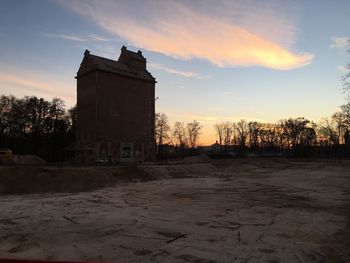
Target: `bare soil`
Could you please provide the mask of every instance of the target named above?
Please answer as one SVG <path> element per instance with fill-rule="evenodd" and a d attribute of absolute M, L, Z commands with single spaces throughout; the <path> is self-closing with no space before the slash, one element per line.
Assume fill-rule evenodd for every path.
<path fill-rule="evenodd" d="M 350 162 L 292 162 L 285 159 L 243 159 L 239 160 L 165 165 L 122 166 L 108 167 L 61 167 L 45 166 L 1 167 L 0 172 L 0 183 L 2 190 L 0 197 L 0 257 L 28 259 L 71 260 L 84 260 L 110 262 L 267 262 L 350 262 Z"/>
<path fill-rule="evenodd" d="M 71 193 L 76 192 L 90 191 L 113 185 L 119 182 L 127 182 L 151 180 L 152 176 L 139 167 L 131 165 L 109 166 L 70 166 L 64 165 L 60 166 L 48 165 L 12 165 L 8 166 L 0 166 L 0 194 L 17 194 L 40 193 L 56 193 L 67 192 Z"/>

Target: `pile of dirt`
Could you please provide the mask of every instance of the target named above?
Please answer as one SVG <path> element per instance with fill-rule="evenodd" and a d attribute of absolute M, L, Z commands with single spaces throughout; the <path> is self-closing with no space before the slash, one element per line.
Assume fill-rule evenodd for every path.
<path fill-rule="evenodd" d="M 75 192 L 90 191 L 105 187 L 112 186 L 119 182 L 141 181 L 162 179 L 183 178 L 205 177 L 227 175 L 231 176 L 244 173 L 261 172 L 263 171 L 268 172 L 289 166 L 290 162 L 285 159 L 270 159 L 264 158 L 220 160 L 214 160 L 206 161 L 208 157 L 200 155 L 186 159 L 188 163 L 159 165 L 143 165 L 139 166 L 135 165 L 99 166 L 54 166 L 46 164 L 0 166 L 0 194 L 38 193 L 63 192 Z M 31 158 L 22 158 L 16 159 L 21 161 L 40 160 L 34 156 Z"/>
<path fill-rule="evenodd" d="M 151 174 L 154 178 L 159 179 L 183 178 L 203 177 L 210 176 L 216 173 L 216 168 L 210 163 L 193 163 L 189 164 L 181 164 L 159 165 L 152 165 L 143 167 L 144 171 L 149 174 Z"/>
<path fill-rule="evenodd" d="M 201 155 L 192 156 L 184 158 L 183 163 L 187 163 L 185 164 L 192 163 L 206 163 L 211 162 L 212 159 L 205 154 L 201 154 Z"/>
<path fill-rule="evenodd" d="M 57 167 L 42 165 L 27 165 L 25 166 L 6 166 L 0 167 L 0 194 L 40 193 L 61 192 L 74 192 L 91 191 L 96 189 L 115 185 L 117 182 L 126 181 L 137 181 L 150 180 L 153 178 L 143 170 L 136 166 L 124 166 L 102 167 L 97 166 L 91 167 Z"/>
<path fill-rule="evenodd" d="M 13 156 L 13 160 L 14 164 L 25 165 L 29 165 L 44 164 L 45 162 L 45 160 L 44 160 L 39 157 L 35 155 L 31 155 L 30 154 L 26 155 L 15 155 Z"/>

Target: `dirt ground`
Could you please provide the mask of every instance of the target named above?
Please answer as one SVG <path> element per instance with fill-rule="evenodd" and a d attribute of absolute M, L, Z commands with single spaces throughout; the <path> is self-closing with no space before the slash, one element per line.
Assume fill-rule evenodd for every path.
<path fill-rule="evenodd" d="M 35 193 L 35 188 L 20 192 L 32 192 L 25 194 L 6 194 L 6 185 L 3 179 L 3 193 L 0 197 L 0 257 L 7 258 L 117 262 L 240 262 L 350 262 L 350 163 L 345 161 L 328 163 L 314 162 L 292 162 L 281 159 L 247 159 L 242 160 L 166 165 L 145 165 L 137 168 L 150 180 L 121 180 L 110 186 L 92 191 L 63 193 L 61 188 L 49 188 L 46 193 Z M 113 167 L 105 168 L 93 168 L 94 173 L 113 174 Z M 79 174 L 92 174 L 90 167 L 73 168 L 78 170 Z M 59 174 L 56 170 L 55 181 L 59 185 Z M 3 174 L 10 170 L 2 169 Z"/>

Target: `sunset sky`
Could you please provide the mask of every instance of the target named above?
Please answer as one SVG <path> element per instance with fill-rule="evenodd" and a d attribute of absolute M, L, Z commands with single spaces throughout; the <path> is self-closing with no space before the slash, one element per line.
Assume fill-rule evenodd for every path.
<path fill-rule="evenodd" d="M 81 62 L 84 50 L 88 49 L 93 54 L 117 60 L 123 44 L 133 51 L 142 50 L 148 64 L 148 69 L 157 80 L 156 94 L 159 98 L 156 103 L 156 111 L 166 113 L 171 123 L 175 121 L 198 121 L 204 126 L 201 144 L 215 143 L 213 124 L 224 121 L 255 120 L 263 122 L 274 122 L 282 118 L 303 116 L 316 122 L 338 110 L 338 106 L 345 103 L 345 95 L 341 93 L 342 84 L 340 80 L 345 64 L 350 62 L 350 55 L 346 53 L 346 43 L 350 36 L 350 0 L 329 1 L 281 0 L 202 0 L 174 1 L 158 0 L 147 1 L 77 0 L 33 1 L 0 0 L 0 94 L 17 96 L 34 95 L 46 98 L 59 97 L 65 100 L 68 108 L 76 103 L 76 82 L 74 78 Z"/>

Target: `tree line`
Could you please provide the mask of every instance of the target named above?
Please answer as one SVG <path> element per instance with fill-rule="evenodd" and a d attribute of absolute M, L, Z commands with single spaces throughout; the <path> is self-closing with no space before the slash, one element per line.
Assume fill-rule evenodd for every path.
<path fill-rule="evenodd" d="M 253 148 L 276 148 L 290 150 L 294 150 L 299 147 L 310 146 L 336 146 L 341 144 L 350 145 L 350 62 L 345 67 L 345 72 L 341 77 L 343 84 L 343 90 L 347 95 L 347 103 L 340 106 L 340 110 L 336 112 L 329 118 L 323 118 L 320 122 L 316 123 L 303 117 L 284 119 L 272 124 L 256 122 L 248 122 L 244 120 L 237 122 L 224 122 L 215 124 L 214 127 L 217 137 L 219 146 L 236 146 Z M 346 52 L 350 53 L 350 40 L 348 41 L 349 48 Z"/>
<path fill-rule="evenodd" d="M 215 124 L 214 128 L 216 132 L 218 145 L 223 146 L 237 146 L 253 148 L 280 148 L 289 150 L 294 149 L 299 146 L 327 146 L 343 144 L 350 144 L 350 102 L 342 107 L 342 111 L 336 113 L 329 119 L 322 119 L 318 124 L 303 117 L 284 119 L 272 124 L 253 121 L 249 122 L 242 120 L 238 122 L 224 122 Z"/>
<path fill-rule="evenodd" d="M 61 161 L 65 159 L 65 153 L 64 148 L 75 142 L 76 114 L 76 106 L 67 110 L 64 101 L 58 98 L 53 98 L 51 101 L 33 96 L 26 96 L 22 98 L 17 98 L 11 95 L 9 96 L 2 95 L 0 98 L 0 143 L 1 147 L 8 148 L 19 154 L 34 154 L 49 161 Z"/>
<path fill-rule="evenodd" d="M 160 158 L 164 157 L 164 153 L 169 151 L 169 147 L 174 150 L 177 155 L 184 155 L 186 152 L 193 151 L 197 145 L 201 131 L 202 127 L 199 122 L 195 120 L 186 124 L 178 121 L 174 123 L 173 127 L 170 127 L 166 113 L 156 113 L 155 118 L 155 137 L 157 152 L 157 157 Z"/>
<path fill-rule="evenodd" d="M 217 123 L 213 126 L 216 136 L 216 143 L 212 145 L 212 149 L 216 148 L 218 154 L 226 154 L 231 151 L 241 152 L 254 151 L 274 152 L 278 151 L 289 152 L 295 155 L 309 154 L 312 147 L 320 149 L 333 149 L 328 155 L 334 154 L 340 149 L 338 145 L 350 145 L 350 102 L 341 106 L 339 111 L 335 113 L 329 118 L 325 118 L 317 123 L 302 117 L 282 119 L 276 123 L 263 123 L 255 121 L 249 121 L 241 120 L 237 122 L 225 122 Z M 183 122 L 175 122 L 172 128 L 170 126 L 166 114 L 157 112 L 155 125 L 157 152 L 158 157 L 166 156 L 166 151 L 169 151 L 169 145 L 179 155 L 189 150 L 194 149 L 198 142 L 202 127 L 196 120 L 185 125 Z"/>
<path fill-rule="evenodd" d="M 49 161 L 61 161 L 67 159 L 67 147 L 72 146 L 72 153 L 74 149 L 76 124 L 77 120 L 76 107 L 66 109 L 64 101 L 58 98 L 47 100 L 33 96 L 28 96 L 21 98 L 2 95 L 0 99 L 0 147 L 9 148 L 18 154 L 34 154 Z M 302 117 L 296 118 L 283 119 L 273 124 L 242 120 L 237 122 L 223 122 L 214 124 L 218 146 L 225 151 L 234 147 L 242 149 L 247 148 L 253 150 L 261 149 L 269 151 L 280 150 L 293 151 L 302 147 L 320 146 L 328 147 L 346 144 L 350 145 L 350 101 L 329 118 L 324 119 L 317 123 Z M 202 130 L 201 124 L 197 120 L 187 123 L 177 121 L 171 127 L 166 113 L 156 113 L 155 120 L 155 140 L 157 147 L 157 155 L 160 159 L 166 152 L 173 151 L 175 155 L 182 155 L 195 152 Z"/>
<path fill-rule="evenodd" d="M 67 109 L 63 100 L 59 98 L 55 98 L 48 100 L 34 96 L 26 96 L 22 98 L 17 98 L 11 95 L 2 95 L 0 98 L 0 148 L 8 148 L 17 154 L 34 154 L 48 161 L 63 161 L 70 157 L 67 154 L 74 151 L 75 136 L 77 119 L 76 106 Z M 197 144 L 202 126 L 196 121 L 190 123 L 176 122 L 171 130 L 167 117 L 164 113 L 157 113 L 155 117 L 155 136 L 157 145 L 172 144 L 182 151 L 188 148 L 194 148 Z M 157 154 L 161 154 L 161 147 L 157 147 Z M 71 146 L 71 151 L 67 150 Z"/>

